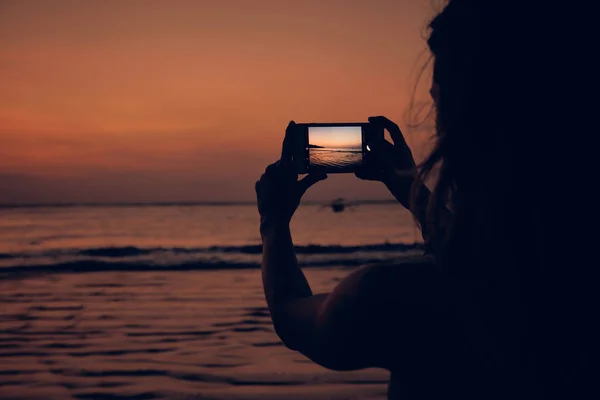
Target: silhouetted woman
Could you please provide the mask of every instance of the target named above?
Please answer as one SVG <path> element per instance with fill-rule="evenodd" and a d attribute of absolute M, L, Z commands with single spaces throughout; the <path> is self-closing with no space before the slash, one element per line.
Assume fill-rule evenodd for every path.
<path fill-rule="evenodd" d="M 371 143 L 379 161 L 378 168 L 357 173 L 358 178 L 382 181 L 401 204 L 413 212 L 432 256 L 393 265 L 369 266 L 355 270 L 330 293 L 314 296 L 295 258 L 289 223 L 306 189 L 327 176 L 310 175 L 299 181 L 293 171 L 287 135 L 280 161 L 270 166 L 256 185 L 263 243 L 263 283 L 275 330 L 286 346 L 333 370 L 352 370 L 375 366 L 391 371 L 389 398 L 422 399 L 504 399 L 599 398 L 595 375 L 598 307 L 596 265 L 578 262 L 575 255 L 587 252 L 568 248 L 567 241 L 579 234 L 576 223 L 583 221 L 581 186 L 569 187 L 576 174 L 584 171 L 568 161 L 568 135 L 577 135 L 580 130 L 563 130 L 568 123 L 581 119 L 573 112 L 570 81 L 575 77 L 558 65 L 567 52 L 559 39 L 568 32 L 546 7 L 539 13 L 524 6 L 531 2 L 454 0 L 430 24 L 429 46 L 434 59 L 432 94 L 436 111 L 436 147 L 422 165 L 417 167 L 397 125 L 383 117 L 370 118 L 370 122 L 388 130 L 394 142 Z M 434 168 L 436 172 L 435 186 L 431 192 L 422 183 Z M 565 203 L 563 193 L 575 193 L 576 202 Z"/>

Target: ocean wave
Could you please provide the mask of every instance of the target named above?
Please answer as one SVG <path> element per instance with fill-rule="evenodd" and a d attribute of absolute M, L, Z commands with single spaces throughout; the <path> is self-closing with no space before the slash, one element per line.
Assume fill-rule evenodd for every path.
<path fill-rule="evenodd" d="M 121 271 L 125 272 L 164 271 L 220 270 L 231 269 L 245 269 L 260 268 L 260 262 L 229 262 L 216 260 L 212 262 L 201 261 L 195 262 L 186 262 L 178 264 L 157 264 L 138 262 L 112 262 L 92 260 L 83 260 L 70 262 L 53 264 L 25 265 L 0 268 L 0 277 L 4 274 L 16 274 L 65 273 L 112 272 Z M 313 268 L 334 267 L 354 267 L 362 265 L 371 264 L 386 263 L 401 257 L 396 257 L 391 259 L 373 258 L 362 258 L 339 260 L 323 260 L 308 262 L 298 262 L 303 267 Z"/>
<path fill-rule="evenodd" d="M 153 247 L 145 248 L 133 246 L 97 247 L 82 249 L 53 249 L 38 251 L 15 253 L 0 253 L 0 259 L 7 259 L 67 256 L 83 256 L 105 258 L 123 258 L 165 253 L 178 254 L 199 254 L 218 253 L 241 254 L 262 254 L 262 245 L 242 245 L 240 246 L 216 246 L 195 248 L 171 247 Z M 363 252 L 401 252 L 419 250 L 423 249 L 423 245 L 419 243 L 408 244 L 404 243 L 383 243 L 375 244 L 350 246 L 336 245 L 307 245 L 295 246 L 296 254 L 347 254 Z"/>
<path fill-rule="evenodd" d="M 59 273 L 79 273 L 105 271 L 155 271 L 159 270 L 176 271 L 259 268 L 262 250 L 261 245 L 246 245 L 244 246 L 217 246 L 202 248 L 144 248 L 132 246 L 50 250 L 26 253 L 14 253 L 4 254 L 0 274 Z M 308 245 L 296 247 L 296 252 L 300 265 L 307 267 L 355 266 L 373 263 L 389 262 L 412 253 L 422 252 L 424 246 L 420 243 L 408 244 L 399 244 L 385 243 L 359 246 L 325 245 Z"/>

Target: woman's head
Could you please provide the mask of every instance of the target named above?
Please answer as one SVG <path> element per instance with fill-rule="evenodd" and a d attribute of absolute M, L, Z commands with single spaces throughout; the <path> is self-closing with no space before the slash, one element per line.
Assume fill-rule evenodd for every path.
<path fill-rule="evenodd" d="M 580 20 L 569 20 L 569 4 L 547 2 L 541 7 L 527 0 L 451 0 L 445 9 L 430 23 L 431 33 L 428 42 L 434 61 L 433 77 L 436 111 L 436 133 L 434 150 L 421 166 L 421 176 L 424 180 L 435 166 L 438 176 L 430 204 L 430 236 L 445 236 L 438 257 L 446 270 L 486 284 L 476 297 L 491 331 L 507 344 L 506 353 L 513 352 L 526 370 L 531 359 L 540 361 L 535 368 L 544 369 L 543 384 L 574 381 L 585 368 L 589 347 L 582 335 L 596 342 L 587 321 L 598 305 L 597 276 L 592 248 L 577 244 L 594 225 L 587 224 L 592 207 L 585 207 L 591 195 L 581 188 L 597 180 L 593 169 L 584 167 L 586 161 L 596 159 L 584 157 L 586 147 L 595 150 L 596 113 L 584 112 L 590 80 L 583 72 L 588 63 L 583 58 L 595 45 L 593 36 L 579 34 Z M 451 221 L 440 220 L 444 206 L 453 210 Z M 573 252 L 588 254 L 587 260 L 575 262 Z"/>
<path fill-rule="evenodd" d="M 537 159 L 532 153 L 532 146 L 539 138 L 539 132 L 532 128 L 531 100 L 535 85 L 535 60 L 529 47 L 532 41 L 531 24 L 511 1 L 452 0 L 430 24 L 431 34 L 427 42 L 433 57 L 432 95 L 436 110 L 436 132 L 434 149 L 422 165 L 421 174 L 423 179 L 436 167 L 438 176 L 430 207 L 434 236 L 457 230 L 456 221 L 440 221 L 442 207 L 449 207 L 472 227 L 485 220 L 485 226 L 492 227 L 495 222 L 502 223 L 502 206 L 508 212 L 511 203 L 507 201 L 522 183 L 523 167 L 532 172 Z M 459 234 L 465 239 L 465 231 Z M 494 222 L 496 216 L 501 219 Z"/>

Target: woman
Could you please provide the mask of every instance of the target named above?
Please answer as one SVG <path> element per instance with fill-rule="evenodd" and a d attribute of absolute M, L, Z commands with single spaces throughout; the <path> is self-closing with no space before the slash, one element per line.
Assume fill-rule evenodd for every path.
<path fill-rule="evenodd" d="M 554 182 L 570 165 L 564 160 L 564 141 L 554 141 L 554 136 L 572 116 L 558 77 L 550 88 L 546 73 L 557 72 L 556 55 L 562 51 L 557 41 L 547 54 L 544 39 L 550 42 L 552 18 L 528 12 L 522 5 L 528 2 L 453 0 L 432 22 L 428 43 L 434 59 L 432 94 L 436 111 L 436 144 L 431 154 L 418 169 L 397 125 L 383 117 L 370 118 L 370 122 L 389 130 L 394 143 L 372 143 L 380 164 L 377 170 L 359 171 L 358 178 L 382 181 L 401 204 L 413 211 L 433 257 L 391 265 L 366 266 L 351 273 L 331 293 L 314 295 L 295 259 L 289 224 L 304 192 L 326 175 L 309 175 L 298 182 L 292 167 L 288 138 L 284 139 L 281 161 L 269 166 L 256 186 L 263 244 L 263 283 L 275 330 L 286 346 L 335 371 L 377 367 L 391 371 L 389 398 L 502 399 L 582 398 L 576 393 L 585 393 L 587 398 L 599 398 L 591 376 L 591 343 L 596 342 L 589 312 L 596 316 L 598 301 L 586 285 L 598 281 L 581 277 L 587 270 L 571 264 L 569 274 L 554 266 L 566 253 L 553 246 L 559 221 L 570 223 L 578 218 L 563 218 L 555 211 L 560 204 Z M 422 182 L 437 167 L 437 183 L 430 194 Z M 557 103 L 563 112 L 552 115 Z"/>

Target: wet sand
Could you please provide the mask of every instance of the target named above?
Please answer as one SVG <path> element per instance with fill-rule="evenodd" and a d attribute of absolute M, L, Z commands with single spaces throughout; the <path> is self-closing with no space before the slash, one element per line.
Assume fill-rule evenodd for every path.
<path fill-rule="evenodd" d="M 316 365 L 301 355 L 284 347 L 273 331 L 264 299 L 258 270 L 217 270 L 185 272 L 109 272 L 41 275 L 0 281 L 0 398 L 67 399 L 385 399 L 388 372 L 374 369 L 351 372 L 332 372 Z M 308 269 L 306 273 L 315 293 L 329 291 L 350 269 Z"/>

